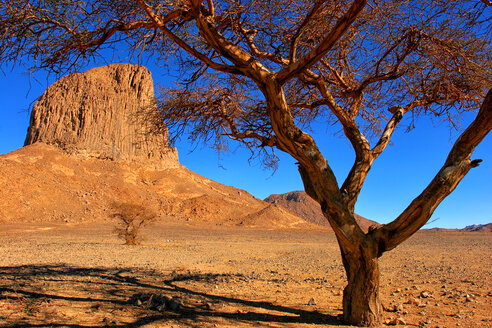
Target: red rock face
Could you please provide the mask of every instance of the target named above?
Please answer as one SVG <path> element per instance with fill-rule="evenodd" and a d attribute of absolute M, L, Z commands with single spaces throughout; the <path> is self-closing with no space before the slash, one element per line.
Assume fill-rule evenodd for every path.
<path fill-rule="evenodd" d="M 178 161 L 176 150 L 168 146 L 167 128 L 161 128 L 158 132 L 152 129 L 147 116 L 155 113 L 153 81 L 150 72 L 143 66 L 127 64 L 118 64 L 95 68 L 83 73 L 75 73 L 64 77 L 50 86 L 33 107 L 30 124 L 24 145 L 42 142 L 59 147 L 70 153 L 92 157 L 119 160 L 150 159 L 164 159 Z"/>

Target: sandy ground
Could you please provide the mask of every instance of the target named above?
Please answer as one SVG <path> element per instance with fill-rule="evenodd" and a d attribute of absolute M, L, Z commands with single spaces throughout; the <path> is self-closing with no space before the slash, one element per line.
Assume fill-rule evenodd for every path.
<path fill-rule="evenodd" d="M 321 230 L 257 230 L 244 227 L 222 228 L 191 226 L 153 225 L 145 231 L 146 239 L 142 246 L 125 246 L 117 239 L 110 224 L 2 224 L 0 231 L 0 327 L 218 327 L 334 327 L 343 326 L 340 320 L 342 295 L 345 278 L 334 234 Z M 435 232 L 420 232 L 396 249 L 381 257 L 381 299 L 385 308 L 384 321 L 401 327 L 492 327 L 491 233 Z"/>

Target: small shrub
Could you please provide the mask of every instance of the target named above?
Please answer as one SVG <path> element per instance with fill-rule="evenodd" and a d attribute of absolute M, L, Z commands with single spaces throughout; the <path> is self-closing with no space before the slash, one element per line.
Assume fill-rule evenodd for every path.
<path fill-rule="evenodd" d="M 113 213 L 110 216 L 118 219 L 118 225 L 115 229 L 116 234 L 125 241 L 124 245 L 138 245 L 141 241 L 141 229 L 156 219 L 156 213 L 141 205 L 123 202 L 116 202 L 112 204 Z"/>

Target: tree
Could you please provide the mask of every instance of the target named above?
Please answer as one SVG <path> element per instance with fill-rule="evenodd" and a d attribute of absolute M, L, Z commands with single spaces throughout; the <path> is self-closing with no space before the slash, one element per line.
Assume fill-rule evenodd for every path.
<path fill-rule="evenodd" d="M 263 159 L 266 165 L 275 165 L 275 149 L 288 153 L 295 158 L 307 193 L 318 202 L 337 237 L 348 281 L 343 298 L 343 311 L 346 322 L 358 325 L 377 325 L 381 319 L 378 258 L 408 238 L 426 223 L 439 203 L 452 192 L 469 170 L 479 164 L 480 160 L 471 160 L 472 151 L 490 131 L 492 124 L 492 91 L 484 97 L 491 85 L 490 2 L 474 0 L 395 1 L 344 0 L 340 1 L 272 0 L 178 0 L 174 1 L 138 0 L 109 1 L 23 0 L 0 0 L 0 59 L 60 73 L 79 68 L 105 48 L 121 49 L 120 43 L 125 43 L 130 55 L 152 58 L 176 67 L 180 77 L 176 88 L 162 90 L 159 104 L 161 112 L 154 118 L 157 128 L 166 123 L 175 136 L 188 132 L 193 140 L 208 142 L 221 151 L 232 139 L 241 143 Z M 365 232 L 357 225 L 354 216 L 354 206 L 372 164 L 387 146 L 393 133 L 405 116 L 412 126 L 419 116 L 430 116 L 448 121 L 452 126 L 459 124 L 461 113 L 479 109 L 477 116 L 456 141 L 441 169 L 420 195 L 393 221 Z M 355 161 L 345 181 L 340 185 L 313 138 L 307 132 L 312 122 L 322 122 L 330 126 L 335 122 L 353 146 Z"/>
<path fill-rule="evenodd" d="M 125 241 L 125 245 L 139 245 L 142 238 L 141 233 L 141 229 L 156 219 L 157 214 L 142 205 L 124 202 L 115 202 L 111 205 L 113 212 L 110 216 L 114 218 L 118 219 L 115 231 L 119 237 Z"/>

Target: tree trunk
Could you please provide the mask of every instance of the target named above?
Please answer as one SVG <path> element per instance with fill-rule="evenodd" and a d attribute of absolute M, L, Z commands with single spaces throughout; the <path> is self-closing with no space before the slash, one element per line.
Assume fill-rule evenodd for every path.
<path fill-rule="evenodd" d="M 379 278 L 378 255 L 376 243 L 367 245 L 361 245 L 357 248 L 347 251 L 341 245 L 342 253 L 342 258 L 348 280 L 348 283 L 344 290 L 343 297 L 343 314 L 345 322 L 353 325 L 362 326 L 380 326 L 382 315 L 381 305 L 379 297 Z"/>

